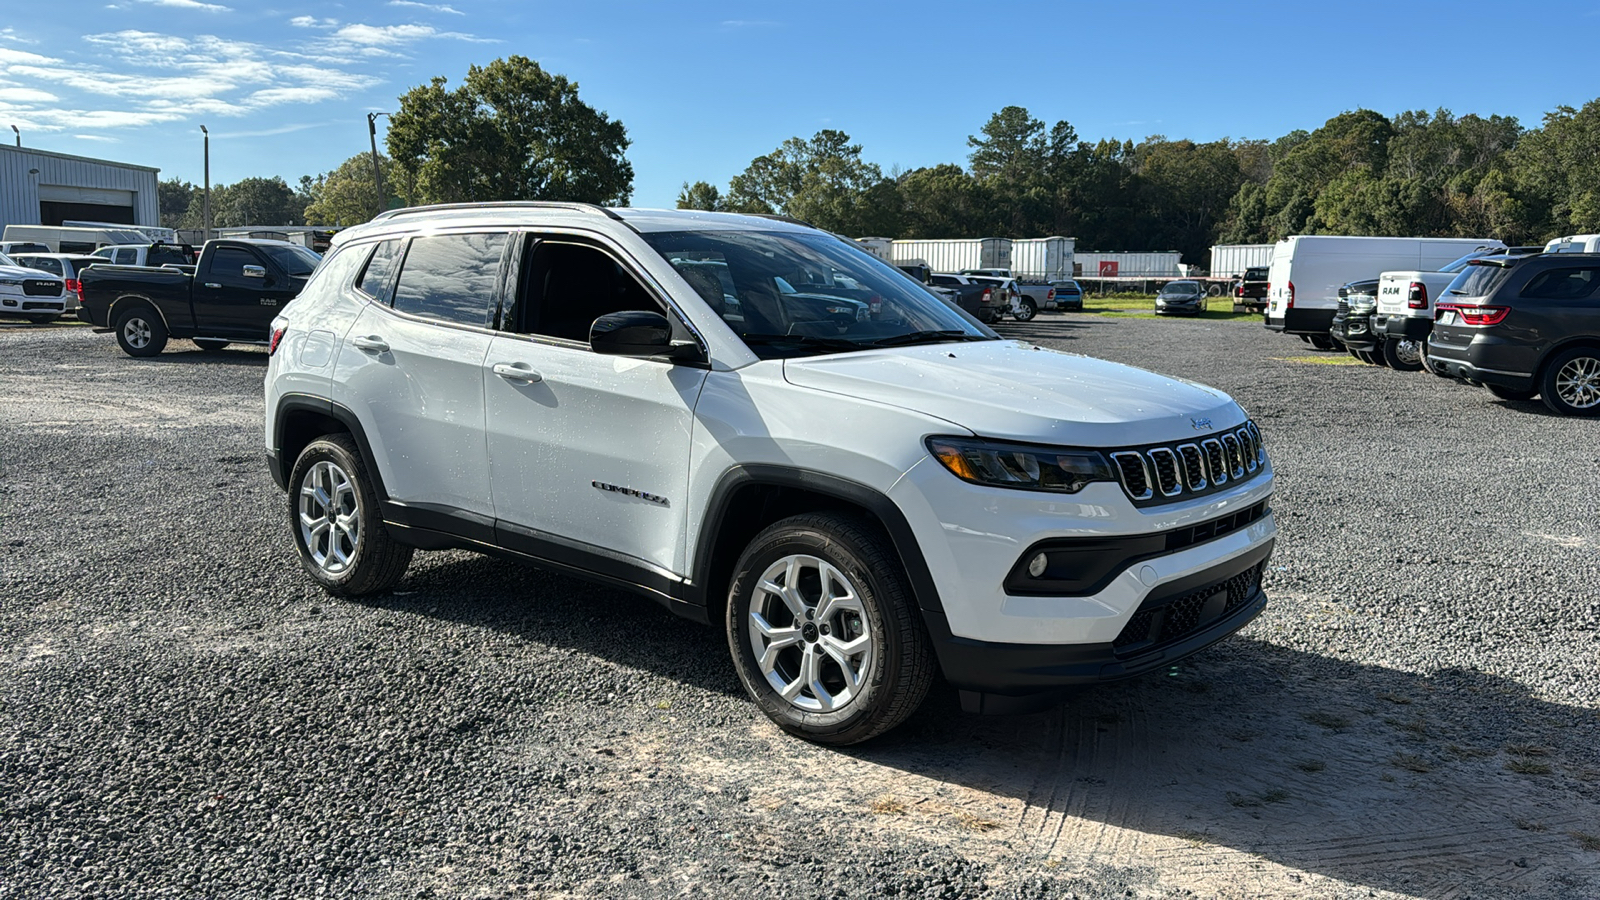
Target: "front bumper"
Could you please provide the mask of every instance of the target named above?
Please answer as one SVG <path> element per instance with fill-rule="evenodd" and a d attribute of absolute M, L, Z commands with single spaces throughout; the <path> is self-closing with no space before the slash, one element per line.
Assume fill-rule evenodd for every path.
<path fill-rule="evenodd" d="M 968 712 L 1004 714 L 1026 712 L 1055 703 L 1066 689 L 1131 678 L 1168 666 L 1232 635 L 1257 617 L 1268 602 L 1260 580 L 1275 543 L 1270 539 L 1248 552 L 1152 591 L 1114 641 L 1079 645 L 1046 645 L 984 642 L 952 636 L 943 617 L 924 613 L 945 679 L 959 690 L 963 706 Z"/>
<path fill-rule="evenodd" d="M 1156 314 L 1175 314 L 1198 315 L 1202 310 L 1202 305 L 1197 301 L 1164 302 L 1158 299 L 1154 306 Z"/>
<path fill-rule="evenodd" d="M 1371 315 L 1365 312 L 1354 312 L 1343 316 L 1336 314 L 1330 327 L 1330 336 L 1352 350 L 1370 351 L 1376 347 L 1376 341 L 1370 329 Z"/>
<path fill-rule="evenodd" d="M 66 313 L 66 302 L 64 298 L 55 298 L 21 295 L 0 295 L 0 313 L 16 315 L 59 315 Z"/>

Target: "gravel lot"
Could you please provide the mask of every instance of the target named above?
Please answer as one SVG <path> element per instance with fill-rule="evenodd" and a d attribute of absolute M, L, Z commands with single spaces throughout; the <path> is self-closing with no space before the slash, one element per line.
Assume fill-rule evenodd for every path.
<path fill-rule="evenodd" d="M 1261 423 L 1279 475 L 1280 540 L 1268 584 L 1273 603 L 1249 630 L 1164 675 L 1091 691 L 1051 713 L 1011 718 L 967 718 L 943 688 L 911 723 L 879 741 L 840 753 L 782 737 L 743 697 L 719 635 L 627 594 L 467 553 L 421 553 L 396 594 L 361 604 L 328 599 L 300 572 L 260 445 L 263 350 L 203 354 L 180 340 L 158 359 L 136 362 L 84 327 L 0 327 L 0 897 L 659 897 L 1600 897 L 1600 421 L 1570 420 L 1431 377 L 1346 364 L 1254 325 L 1046 314 L 1007 333 L 1216 385 L 1233 393 Z"/>

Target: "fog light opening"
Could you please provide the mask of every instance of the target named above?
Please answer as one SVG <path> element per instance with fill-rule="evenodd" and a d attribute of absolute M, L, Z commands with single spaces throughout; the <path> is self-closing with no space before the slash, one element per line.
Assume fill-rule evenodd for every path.
<path fill-rule="evenodd" d="M 1038 578 L 1044 575 L 1048 565 L 1048 558 L 1045 553 L 1041 552 L 1035 555 L 1030 561 L 1028 565 L 1028 572 L 1031 577 Z"/>

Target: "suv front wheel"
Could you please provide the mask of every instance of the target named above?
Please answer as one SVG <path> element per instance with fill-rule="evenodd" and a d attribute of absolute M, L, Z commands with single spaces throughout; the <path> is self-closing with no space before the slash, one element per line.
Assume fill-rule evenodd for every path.
<path fill-rule="evenodd" d="M 350 436 L 335 433 L 312 441 L 299 455 L 289 481 L 289 509 L 292 531 L 304 569 L 329 593 L 340 596 L 361 596 L 389 590 L 401 579 L 413 555 L 413 548 L 396 543 L 385 529 L 367 466 Z"/>
<path fill-rule="evenodd" d="M 757 535 L 737 562 L 727 608 L 726 629 L 735 668 L 748 692 L 767 716 L 788 733 L 819 743 L 845 745 L 867 740 L 901 723 L 920 705 L 932 680 L 935 665 L 928 640 L 897 557 L 879 528 L 852 516 L 826 513 L 799 515 L 776 522 Z"/>

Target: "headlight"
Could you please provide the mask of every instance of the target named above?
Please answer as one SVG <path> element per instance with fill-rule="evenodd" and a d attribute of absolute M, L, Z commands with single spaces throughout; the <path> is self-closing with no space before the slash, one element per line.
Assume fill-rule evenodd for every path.
<path fill-rule="evenodd" d="M 1091 450 L 1063 449 L 959 437 L 931 437 L 926 441 L 930 452 L 950 472 L 965 481 L 982 485 L 1061 493 L 1076 493 L 1092 482 L 1116 480 L 1108 462 L 1100 452 Z"/>

